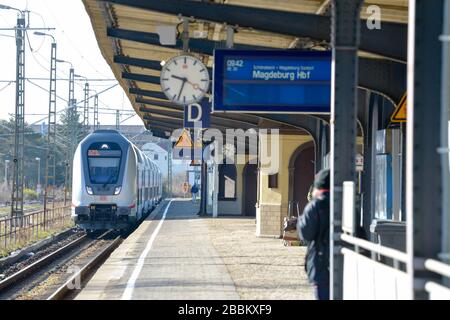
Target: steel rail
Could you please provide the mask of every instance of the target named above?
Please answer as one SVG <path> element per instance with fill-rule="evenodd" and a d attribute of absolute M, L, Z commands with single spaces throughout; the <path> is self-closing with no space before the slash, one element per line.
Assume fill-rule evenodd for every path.
<path fill-rule="evenodd" d="M 113 241 L 113 242 L 108 245 L 98 254 L 94 257 L 86 264 L 79 271 L 73 275 L 62 285 L 51 295 L 46 300 L 61 300 L 65 297 L 72 291 L 71 287 L 77 278 L 81 279 L 85 276 L 94 268 L 102 263 L 117 247 L 123 240 L 119 234 Z"/>
<path fill-rule="evenodd" d="M 47 255 L 35 262 L 21 270 L 8 277 L 0 282 L 0 291 L 6 289 L 17 282 L 17 281 L 25 278 L 32 273 L 54 261 L 55 258 L 69 251 L 77 246 L 88 237 L 85 234 L 71 242 L 55 251 Z"/>

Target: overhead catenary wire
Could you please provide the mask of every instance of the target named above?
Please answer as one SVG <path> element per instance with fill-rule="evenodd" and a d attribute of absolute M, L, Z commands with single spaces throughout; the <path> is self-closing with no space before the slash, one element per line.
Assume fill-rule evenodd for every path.
<path fill-rule="evenodd" d="M 53 12 L 46 2 L 44 0 L 44 4 L 46 7 L 51 16 L 53 17 L 61 32 L 68 41 L 70 45 L 78 54 L 81 58 L 83 60 L 87 62 L 87 63 L 95 72 L 103 77 L 108 77 L 104 75 L 104 74 L 97 70 L 95 66 L 87 59 L 86 59 L 80 51 L 78 47 L 74 43 L 67 34 L 64 29 L 59 22 L 59 20 L 53 13 Z"/>
<path fill-rule="evenodd" d="M 66 107 L 56 112 L 58 114 L 68 110 L 72 108 L 78 107 L 84 103 L 84 99 L 74 104 Z M 112 89 L 118 85 L 118 83 L 115 84 L 93 95 L 89 96 L 89 99 L 91 99 L 95 97 L 95 95 L 99 95 L 108 91 Z M 34 125 L 48 118 L 46 117 L 44 118 L 42 118 L 30 124 L 30 125 Z M 47 90 L 46 90 L 47 92 L 49 91 Z"/>
<path fill-rule="evenodd" d="M 0 88 L 0 92 L 7 88 L 9 86 L 14 82 L 16 81 L 11 81 L 9 82 L 4 86 Z"/>

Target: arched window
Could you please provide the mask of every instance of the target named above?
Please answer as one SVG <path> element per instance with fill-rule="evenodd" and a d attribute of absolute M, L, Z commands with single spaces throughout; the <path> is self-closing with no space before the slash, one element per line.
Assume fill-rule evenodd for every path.
<path fill-rule="evenodd" d="M 236 200 L 236 182 L 237 184 L 236 177 L 237 175 L 236 170 L 236 166 L 233 164 L 221 164 L 218 169 L 219 173 L 219 187 L 218 200 L 225 200 L 229 201 Z"/>

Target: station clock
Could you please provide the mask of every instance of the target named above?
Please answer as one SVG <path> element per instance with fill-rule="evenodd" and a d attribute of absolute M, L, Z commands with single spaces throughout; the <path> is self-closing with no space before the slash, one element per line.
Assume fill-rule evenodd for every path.
<path fill-rule="evenodd" d="M 207 67 L 203 64 L 201 60 L 191 55 L 183 54 L 172 58 L 165 63 L 161 71 L 161 77 L 160 81 L 162 90 L 168 99 L 179 105 L 188 105 L 194 103 L 200 102 L 208 91 L 210 82 L 210 79 Z"/>

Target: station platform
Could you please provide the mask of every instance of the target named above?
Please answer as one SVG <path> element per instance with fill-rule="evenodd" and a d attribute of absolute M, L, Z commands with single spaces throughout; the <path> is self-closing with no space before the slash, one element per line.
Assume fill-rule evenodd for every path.
<path fill-rule="evenodd" d="M 281 239 L 264 239 L 255 237 L 255 219 L 241 217 L 225 218 L 197 217 L 198 205 L 187 199 L 174 199 L 162 203 L 111 255 L 95 274 L 76 298 L 84 300 L 127 299 L 147 300 L 160 299 L 185 299 L 189 300 L 206 299 L 228 300 L 247 299 L 313 299 L 313 288 L 308 284 L 303 265 L 306 249 L 302 247 L 283 247 Z"/>

